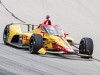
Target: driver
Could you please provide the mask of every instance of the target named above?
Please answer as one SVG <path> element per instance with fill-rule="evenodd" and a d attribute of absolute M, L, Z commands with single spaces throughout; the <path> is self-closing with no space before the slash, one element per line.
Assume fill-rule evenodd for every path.
<path fill-rule="evenodd" d="M 52 25 L 51 20 L 49 20 L 50 16 L 48 15 L 47 14 L 46 19 L 43 23 L 38 26 L 38 28 L 42 25 Z"/>
<path fill-rule="evenodd" d="M 47 14 L 46 19 L 42 24 L 47 25 L 52 25 L 51 20 L 49 20 L 50 16 L 48 15 Z"/>

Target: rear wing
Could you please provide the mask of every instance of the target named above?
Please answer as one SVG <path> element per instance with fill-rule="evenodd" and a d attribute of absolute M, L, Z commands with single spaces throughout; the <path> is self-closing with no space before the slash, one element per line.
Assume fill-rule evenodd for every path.
<path fill-rule="evenodd" d="M 32 29 L 33 30 L 34 30 L 34 26 L 40 26 L 38 25 L 25 23 L 14 22 L 9 25 L 12 25 L 16 24 L 23 25 L 27 25 L 28 27 L 28 31 L 30 31 L 30 26 Z"/>

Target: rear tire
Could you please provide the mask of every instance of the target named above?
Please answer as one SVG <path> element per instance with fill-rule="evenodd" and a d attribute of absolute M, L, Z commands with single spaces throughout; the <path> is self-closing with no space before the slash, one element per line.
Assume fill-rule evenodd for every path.
<path fill-rule="evenodd" d="M 34 54 L 38 54 L 38 50 L 42 48 L 43 46 L 43 39 L 41 35 L 39 34 L 33 34 L 30 39 L 29 46 L 30 53 Z"/>
<path fill-rule="evenodd" d="M 83 54 L 87 55 L 89 56 L 80 56 L 83 58 L 91 58 L 93 53 L 93 40 L 90 38 L 82 38 L 80 42 L 79 51 L 79 53 L 85 55 Z"/>
<path fill-rule="evenodd" d="M 4 30 L 3 35 L 3 40 L 5 45 L 8 45 L 7 40 L 8 42 L 9 30 L 9 25 L 7 25 Z"/>

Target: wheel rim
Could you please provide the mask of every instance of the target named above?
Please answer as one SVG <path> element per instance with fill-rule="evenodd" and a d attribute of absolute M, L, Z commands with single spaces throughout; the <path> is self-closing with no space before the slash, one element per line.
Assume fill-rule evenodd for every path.
<path fill-rule="evenodd" d="M 34 49 L 35 42 L 31 37 L 30 44 L 30 50 L 32 54 L 34 52 L 33 48 Z"/>
<path fill-rule="evenodd" d="M 7 39 L 7 35 L 5 33 L 4 35 L 4 39 L 6 40 Z"/>
<path fill-rule="evenodd" d="M 4 32 L 4 35 L 3 36 L 4 42 L 7 42 L 8 33 L 8 29 L 7 26 Z"/>
<path fill-rule="evenodd" d="M 80 44 L 80 49 L 79 47 L 80 53 L 84 54 L 86 46 L 85 45 L 85 41 L 81 41 Z"/>

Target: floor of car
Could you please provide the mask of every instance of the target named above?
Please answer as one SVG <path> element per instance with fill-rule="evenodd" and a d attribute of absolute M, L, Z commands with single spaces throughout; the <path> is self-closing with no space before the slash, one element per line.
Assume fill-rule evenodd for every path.
<path fill-rule="evenodd" d="M 28 45 L 25 45 L 17 43 L 11 43 L 11 45 L 12 45 L 19 48 L 23 48 L 27 49 L 28 47 Z"/>

